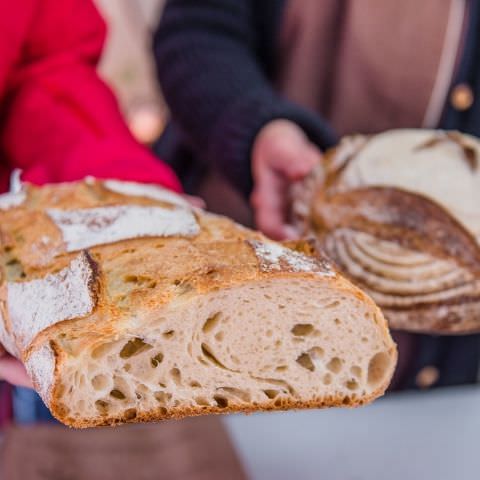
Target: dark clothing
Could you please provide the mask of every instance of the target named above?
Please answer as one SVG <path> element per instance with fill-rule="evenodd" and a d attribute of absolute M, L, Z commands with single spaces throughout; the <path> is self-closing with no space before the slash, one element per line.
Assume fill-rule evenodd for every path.
<path fill-rule="evenodd" d="M 275 66 L 272 61 L 275 57 L 274 48 L 282 1 L 245 1 L 233 0 L 201 1 L 172 1 L 168 3 L 154 41 L 159 79 L 167 102 L 171 108 L 174 123 L 180 142 L 184 142 L 192 151 L 198 160 L 216 166 L 238 188 L 247 195 L 252 187 L 249 159 L 251 145 L 258 130 L 269 121 L 276 118 L 290 119 L 300 125 L 315 142 L 323 146 L 332 145 L 335 139 L 329 127 L 314 112 L 291 103 L 272 88 Z"/>
<path fill-rule="evenodd" d="M 406 387 L 411 388 L 415 387 L 414 379 L 417 372 L 427 365 L 435 365 L 439 370 L 440 374 L 437 386 L 459 385 L 470 383 L 476 383 L 479 379 L 480 353 L 480 334 L 454 337 L 436 337 L 425 335 L 418 335 L 417 357 L 411 369 L 412 373 L 406 381 Z M 457 111 L 450 103 L 446 104 L 443 116 L 439 128 L 454 129 L 480 137 L 480 1 L 474 0 L 469 2 L 470 13 L 468 29 L 460 65 L 454 83 L 459 84 L 463 83 L 469 85 L 473 90 L 475 99 L 471 108 L 464 111 Z"/>
<path fill-rule="evenodd" d="M 426 24 L 424 30 L 437 40 L 421 47 L 408 43 L 410 39 L 393 37 L 385 40 L 390 45 L 380 48 L 376 38 L 367 45 L 374 57 L 382 53 L 396 57 L 362 70 L 362 60 L 372 61 L 365 51 L 356 46 L 357 38 L 348 39 L 348 28 L 366 23 L 365 19 L 355 22 L 351 15 L 358 15 L 352 6 L 365 5 L 369 30 L 355 32 L 363 40 L 370 30 L 381 35 L 384 19 L 390 21 L 392 14 L 380 10 L 393 10 L 392 3 L 375 0 L 348 1 L 284 0 L 208 0 L 200 3 L 194 0 L 169 0 L 154 42 L 159 78 L 167 101 L 171 108 L 177 146 L 191 151 L 196 160 L 217 168 L 246 196 L 252 188 L 249 157 L 253 140 L 259 129 L 271 119 L 284 118 L 292 120 L 304 129 L 312 141 L 324 149 L 336 141 L 329 123 L 341 134 L 357 132 L 366 133 L 404 126 L 422 127 L 421 111 L 412 113 L 419 106 L 426 107 L 442 51 L 443 33 Z M 319 41 L 318 52 L 325 67 L 325 73 L 315 77 L 321 99 L 314 106 L 312 101 L 300 103 L 307 95 L 286 95 L 284 70 L 294 43 L 303 41 L 295 31 L 307 27 L 304 19 L 294 19 L 296 3 L 301 4 L 296 11 L 310 3 L 313 14 L 322 4 L 332 33 L 315 34 Z M 476 100 L 471 108 L 462 112 L 456 111 L 446 102 L 443 118 L 431 127 L 457 128 L 480 136 L 480 97 L 478 50 L 478 0 L 466 0 L 466 33 L 459 56 L 459 63 L 451 87 L 464 81 L 474 89 Z M 430 21 L 431 25 L 447 23 L 448 2 L 429 1 L 438 6 Z M 403 15 L 403 26 L 394 31 L 400 34 L 405 28 L 405 23 L 420 10 L 418 3 L 411 1 L 409 15 Z M 402 55 L 396 53 L 403 44 L 412 63 Z M 304 68 L 299 62 L 291 61 L 292 71 Z M 399 77 L 392 92 L 386 87 Z M 428 21 L 429 10 L 424 8 L 422 18 Z M 426 34 L 418 38 L 426 43 L 430 36 Z M 373 16 L 369 10 L 373 4 L 377 10 Z M 315 83 L 304 90 L 315 91 Z M 410 76 L 416 81 L 407 83 Z"/>
<path fill-rule="evenodd" d="M 447 129 L 454 129 L 480 137 L 480 0 L 469 0 L 469 13 L 470 11 L 468 30 L 461 58 L 460 65 L 458 69 L 454 84 L 465 84 L 470 86 L 474 95 L 474 101 L 471 107 L 464 111 L 458 111 L 449 103 L 446 105 L 445 112 L 439 127 Z"/>
<path fill-rule="evenodd" d="M 433 120 L 423 122 L 440 70 L 441 56 L 451 29 L 449 4 L 437 0 L 396 2 L 380 0 L 225 0 L 169 0 L 154 41 L 159 79 L 172 113 L 169 153 L 161 150 L 165 159 L 173 164 L 187 152 L 196 168 L 217 168 L 244 196 L 251 192 L 250 153 L 253 141 L 260 128 L 274 118 L 290 119 L 303 128 L 313 142 L 323 150 L 334 143 L 338 134 L 367 133 L 398 127 L 425 127 L 453 129 L 480 136 L 480 0 L 465 0 L 462 6 L 462 31 L 453 55 L 455 59 Z M 405 388 L 415 387 L 417 373 L 428 364 L 440 370 L 437 386 L 476 382 L 480 356 L 480 336 L 437 337 L 425 335 L 412 335 L 414 354 L 406 377 L 398 380 L 398 385 Z M 473 104 L 464 110 L 456 109 L 449 101 L 453 88 L 462 82 L 473 90 Z M 308 15 L 307 7 L 323 17 L 318 28 L 309 24 L 309 18 L 293 18 L 296 11 Z M 368 37 L 369 33 L 387 32 L 382 42 Z M 303 83 L 310 69 L 316 76 Z M 308 55 L 302 58 L 306 44 L 311 47 Z M 410 18 L 416 30 L 408 32 Z M 412 38 L 422 40 L 422 44 L 409 43 Z M 294 44 L 304 42 L 295 54 Z M 396 13 L 400 13 L 397 24 L 392 25 Z M 355 15 L 364 16 L 355 22 Z M 394 34 L 388 35 L 390 25 Z"/>

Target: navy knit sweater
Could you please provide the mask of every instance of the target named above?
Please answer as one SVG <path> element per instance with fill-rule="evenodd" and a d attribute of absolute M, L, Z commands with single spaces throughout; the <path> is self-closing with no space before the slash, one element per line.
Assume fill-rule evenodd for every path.
<path fill-rule="evenodd" d="M 285 0 L 186 0 L 173 0 L 168 2 L 159 28 L 155 36 L 154 45 L 160 82 L 166 99 L 171 109 L 173 121 L 177 130 L 176 134 L 190 148 L 197 159 L 214 165 L 244 194 L 248 194 L 252 186 L 249 158 L 254 137 L 261 127 L 269 121 L 276 118 L 290 119 L 300 125 L 311 139 L 323 148 L 331 145 L 335 139 L 327 124 L 313 112 L 293 104 L 280 96 L 271 85 L 275 72 L 275 43 Z"/>

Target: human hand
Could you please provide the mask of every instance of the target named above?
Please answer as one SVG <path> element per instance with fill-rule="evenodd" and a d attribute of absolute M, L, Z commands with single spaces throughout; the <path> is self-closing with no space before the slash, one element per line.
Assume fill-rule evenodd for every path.
<path fill-rule="evenodd" d="M 21 362 L 17 359 L 7 354 L 0 343 L 0 380 L 4 380 L 14 385 L 28 387 L 33 388 L 32 383 L 26 372 L 25 368 Z"/>
<path fill-rule="evenodd" d="M 290 189 L 293 183 L 302 179 L 311 172 L 321 159 L 322 153 L 308 138 L 301 128 L 293 122 L 279 118 L 270 122 L 263 127 L 257 135 L 252 150 L 252 171 L 254 182 L 254 188 L 251 198 L 251 203 L 254 209 L 255 219 L 257 227 L 271 238 L 278 240 L 297 238 L 298 234 L 293 226 L 288 223 L 288 219 L 290 207 Z"/>
<path fill-rule="evenodd" d="M 206 203 L 201 197 L 184 194 L 180 195 L 192 206 L 198 208 L 205 209 L 206 207 Z"/>

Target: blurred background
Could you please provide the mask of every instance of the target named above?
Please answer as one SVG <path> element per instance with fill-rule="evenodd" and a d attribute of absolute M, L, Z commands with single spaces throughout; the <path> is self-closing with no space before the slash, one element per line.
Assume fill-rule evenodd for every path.
<path fill-rule="evenodd" d="M 152 34 L 159 20 L 165 0 L 95 0 L 98 7 L 109 25 L 109 34 L 103 57 L 100 66 L 100 71 L 103 77 L 115 91 L 123 111 L 135 136 L 144 143 L 151 143 L 157 139 L 163 130 L 168 113 L 162 98 L 158 82 L 155 76 L 152 52 Z"/>
<path fill-rule="evenodd" d="M 160 20 L 165 0 L 95 0 L 97 6 L 108 23 L 109 33 L 106 45 L 99 68 L 101 75 L 114 90 L 131 131 L 141 143 L 151 146 L 159 139 L 167 124 L 169 113 L 163 98 L 156 74 L 152 52 L 153 33 Z M 209 209 L 213 212 L 226 215 L 247 226 L 253 226 L 252 212 L 244 197 L 235 190 L 217 171 L 197 171 L 195 167 L 192 172 L 193 182 L 183 176 L 182 182 L 187 193 L 198 195 L 205 200 Z"/>
<path fill-rule="evenodd" d="M 445 388 L 429 392 L 430 383 L 427 370 L 419 380 L 422 391 L 392 394 L 371 406 L 357 410 L 319 411 L 245 416 L 233 415 L 223 418 L 191 419 L 154 425 L 121 427 L 117 429 L 97 429 L 86 432 L 73 432 L 57 426 L 23 427 L 9 430 L 8 435 L 1 435 L 0 480 L 57 479 L 61 480 L 100 479 L 232 480 L 246 478 L 258 480 L 294 480 L 447 479 L 466 480 L 478 478 L 480 459 L 476 447 L 480 421 L 478 410 L 480 395 L 477 386 Z M 100 66 L 101 75 L 115 91 L 130 128 L 136 138 L 145 145 L 152 145 L 165 128 L 169 115 L 155 75 L 152 52 L 152 35 L 162 12 L 164 0 L 94 0 L 110 27 L 108 40 Z M 222 199 L 222 208 L 235 203 L 236 219 L 251 224 L 248 208 L 216 178 L 215 183 L 216 195 Z M 208 181 L 201 194 L 216 211 L 215 201 L 210 202 Z"/>

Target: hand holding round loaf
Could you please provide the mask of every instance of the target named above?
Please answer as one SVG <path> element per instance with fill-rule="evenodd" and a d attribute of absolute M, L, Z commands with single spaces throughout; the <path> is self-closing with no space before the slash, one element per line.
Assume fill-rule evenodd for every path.
<path fill-rule="evenodd" d="M 295 192 L 294 211 L 303 232 L 315 235 L 328 255 L 352 281 L 367 291 L 382 309 L 392 328 L 435 333 L 462 333 L 480 331 L 480 140 L 455 132 L 424 130 L 393 130 L 378 135 L 345 137 L 337 148 L 327 152 L 324 164 Z"/>
<path fill-rule="evenodd" d="M 208 413 L 359 405 L 374 400 L 385 391 L 395 366 L 396 351 L 383 316 L 372 300 L 342 277 L 307 243 L 300 242 L 291 248 L 278 244 L 225 218 L 191 208 L 181 197 L 155 186 L 89 179 L 83 182 L 35 187 L 27 185 L 21 191 L 0 197 L 1 280 L 0 285 L 0 342 L 25 364 L 37 390 L 54 415 L 67 425 L 82 427 L 151 420 Z"/>

